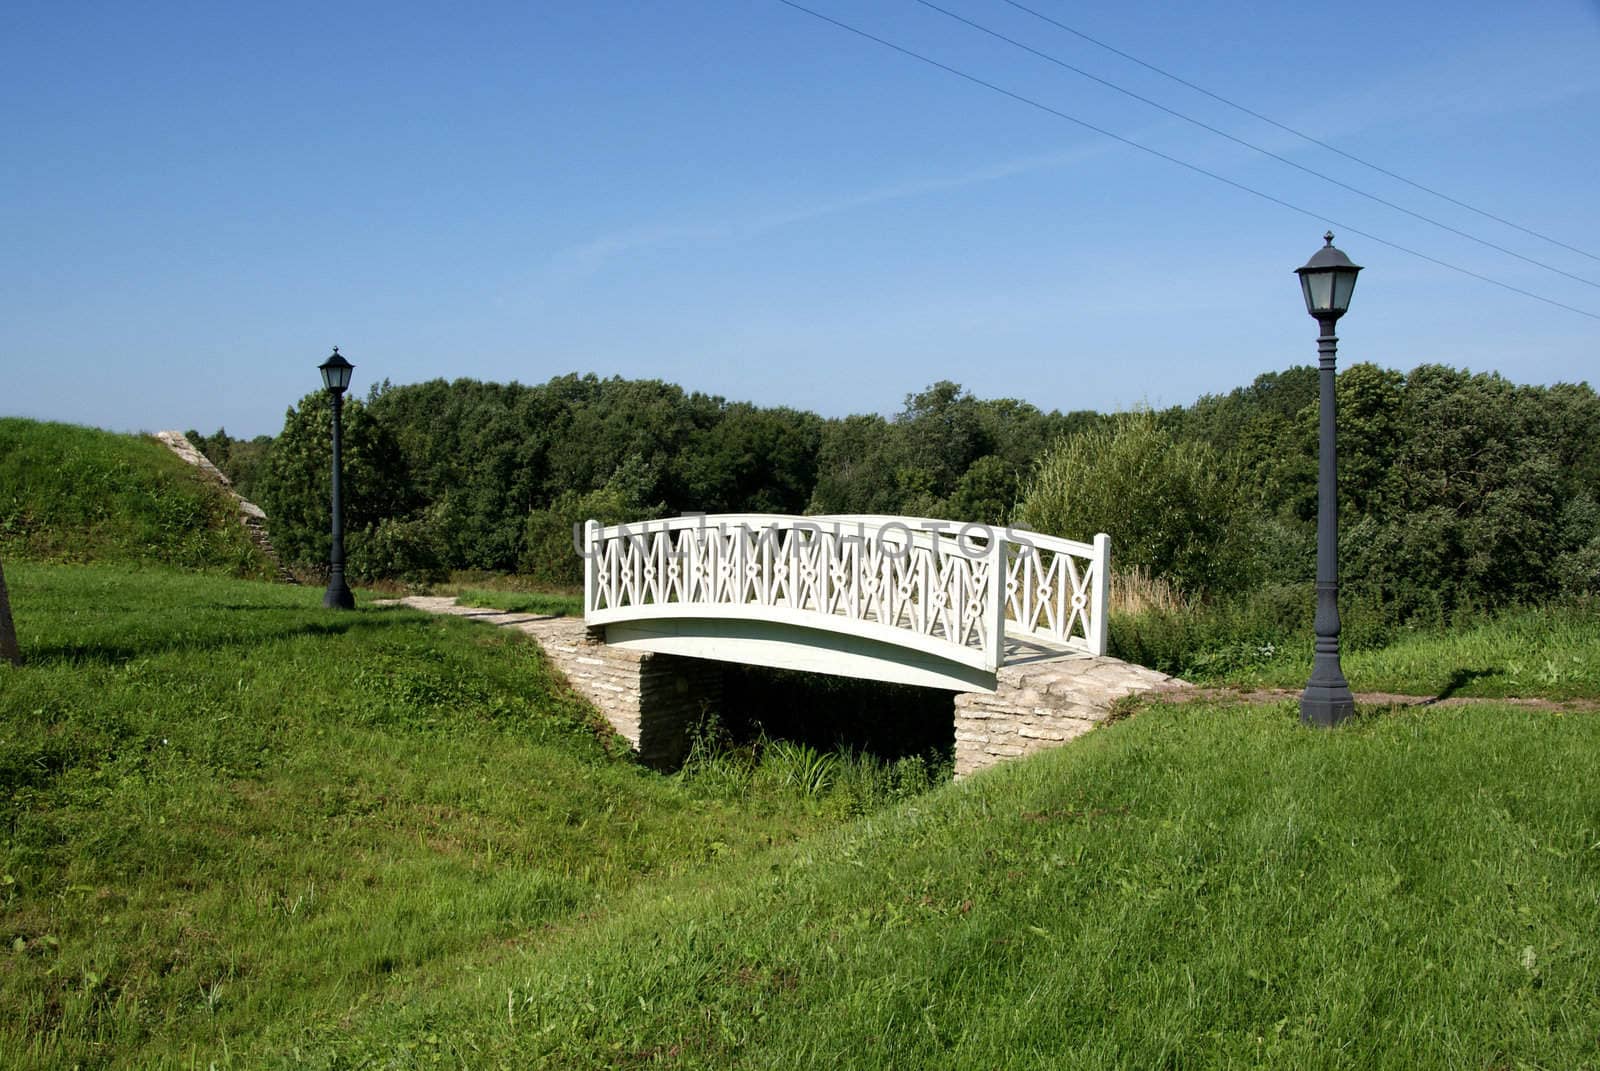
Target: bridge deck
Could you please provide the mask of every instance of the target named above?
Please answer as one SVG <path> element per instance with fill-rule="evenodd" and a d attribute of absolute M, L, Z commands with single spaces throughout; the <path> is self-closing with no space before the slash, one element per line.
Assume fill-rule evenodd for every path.
<path fill-rule="evenodd" d="M 998 673 L 983 667 L 959 664 L 934 652 L 915 651 L 893 642 L 756 618 L 699 617 L 617 622 L 601 626 L 608 646 L 673 655 L 961 691 L 993 691 Z M 1030 665 L 1048 661 L 1093 658 L 1086 653 L 1051 641 L 1007 636 L 1004 641 L 1001 666 Z"/>

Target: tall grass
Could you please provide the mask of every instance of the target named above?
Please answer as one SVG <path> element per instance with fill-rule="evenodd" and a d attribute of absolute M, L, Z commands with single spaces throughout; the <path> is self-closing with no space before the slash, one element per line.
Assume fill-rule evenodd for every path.
<path fill-rule="evenodd" d="M 950 780 L 953 764 L 948 756 L 930 753 L 883 759 L 864 751 L 845 748 L 823 751 L 803 741 L 768 738 L 764 733 L 740 743 L 713 714 L 692 729 L 688 754 L 676 777 L 697 792 L 731 800 L 749 800 L 771 795 L 803 801 L 817 811 L 841 815 L 860 815 L 923 793 Z"/>
<path fill-rule="evenodd" d="M 1113 569 L 1108 591 L 1108 610 L 1111 615 L 1126 617 L 1150 612 L 1168 614 L 1179 613 L 1189 608 L 1190 602 L 1173 582 L 1166 578 L 1153 575 L 1147 567 L 1138 566 L 1127 570 Z"/>
<path fill-rule="evenodd" d="M 1449 695 L 1562 699 L 1600 698 L 1600 607 L 1582 601 L 1537 608 L 1514 608 L 1496 612 L 1462 611 L 1450 621 L 1396 627 L 1387 621 L 1382 608 L 1369 606 L 1358 595 L 1342 600 L 1342 665 L 1354 689 L 1424 696 Z M 1264 588 L 1246 599 L 1215 603 L 1184 603 L 1172 608 L 1148 605 L 1110 615 L 1110 649 L 1117 657 L 1170 672 L 1197 683 L 1298 688 L 1304 685 L 1312 659 L 1314 595 L 1308 585 Z"/>

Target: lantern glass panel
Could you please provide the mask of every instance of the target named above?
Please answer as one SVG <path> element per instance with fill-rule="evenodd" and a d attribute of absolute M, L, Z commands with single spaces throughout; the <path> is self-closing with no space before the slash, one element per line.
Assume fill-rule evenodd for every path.
<path fill-rule="evenodd" d="M 1356 272 L 1350 271 L 1333 273 L 1333 309 L 1342 312 L 1348 309 L 1356 280 Z"/>
<path fill-rule="evenodd" d="M 1308 312 L 1313 315 L 1328 311 L 1332 308 L 1333 294 L 1333 272 L 1304 272 L 1301 277 Z"/>

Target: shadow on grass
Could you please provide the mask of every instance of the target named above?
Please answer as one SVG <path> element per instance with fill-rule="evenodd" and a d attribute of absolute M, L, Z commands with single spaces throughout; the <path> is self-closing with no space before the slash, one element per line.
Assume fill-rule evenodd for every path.
<path fill-rule="evenodd" d="M 1358 721 L 1390 715 L 1419 711 L 1450 699 L 1461 689 L 1474 681 L 1499 675 L 1503 670 L 1492 668 L 1471 669 L 1459 668 L 1454 671 L 1437 694 L 1429 697 L 1394 697 L 1369 703 L 1358 703 L 1355 711 Z"/>
<path fill-rule="evenodd" d="M 1422 700 L 1419 705 L 1425 706 L 1435 704 L 1451 697 L 1462 688 L 1478 679 L 1496 676 L 1504 671 L 1496 668 L 1478 669 L 1457 668 L 1436 696 Z"/>

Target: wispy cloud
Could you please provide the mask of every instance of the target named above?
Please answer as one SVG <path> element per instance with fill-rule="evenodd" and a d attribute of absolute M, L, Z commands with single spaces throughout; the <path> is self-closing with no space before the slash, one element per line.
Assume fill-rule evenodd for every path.
<path fill-rule="evenodd" d="M 1417 126 L 1439 121 L 1541 108 L 1600 93 L 1600 75 L 1580 56 L 1589 43 L 1532 31 L 1520 37 L 1493 36 L 1449 54 L 1432 65 L 1401 72 L 1345 95 L 1315 113 L 1294 117 L 1289 122 L 1324 139 L 1347 141 L 1374 127 Z M 1100 140 L 1061 151 L 1006 160 L 967 171 L 909 179 L 834 198 L 713 219 L 658 222 L 608 233 L 555 253 L 545 269 L 555 276 L 580 279 L 592 276 L 617 259 L 654 250 L 749 241 L 781 229 L 861 209 L 1061 168 L 1123 148 L 1112 142 Z M 1206 166 L 1239 158 L 1237 147 L 1201 140 L 1176 153 Z M 1262 129 L 1247 135 L 1257 145 L 1292 156 L 1305 148 L 1304 143 L 1282 131 Z M 1505 62 L 1507 56 L 1547 55 L 1549 76 L 1530 83 L 1524 62 Z M 1139 142 L 1156 133 L 1164 140 L 1185 128 L 1161 120 L 1153 127 L 1129 137 Z"/>
<path fill-rule="evenodd" d="M 1328 107 L 1301 115 L 1295 125 L 1318 132 L 1323 138 L 1345 138 L 1375 127 L 1402 127 L 1441 120 L 1487 118 L 1527 110 L 1537 110 L 1600 93 L 1600 72 L 1592 65 L 1593 40 L 1538 30 L 1516 35 L 1494 34 L 1439 57 L 1436 62 L 1402 71 L 1348 93 Z M 1529 79 L 1530 57 L 1538 57 L 1539 79 Z"/>
<path fill-rule="evenodd" d="M 596 273 L 614 258 L 665 247 L 748 241 L 779 229 L 870 207 L 1064 167 L 1118 148 L 1114 143 L 1080 145 L 1072 149 L 1003 161 L 968 171 L 903 181 L 831 199 L 716 220 L 653 224 L 606 234 L 558 253 L 548 267 L 553 273 L 568 277 L 585 277 Z"/>

